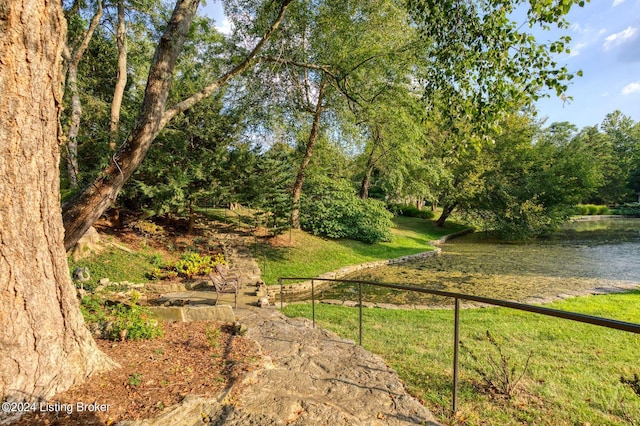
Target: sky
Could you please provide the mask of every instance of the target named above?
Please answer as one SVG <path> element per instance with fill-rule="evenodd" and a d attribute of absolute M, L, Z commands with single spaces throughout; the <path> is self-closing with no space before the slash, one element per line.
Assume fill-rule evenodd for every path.
<path fill-rule="evenodd" d="M 583 70 L 583 77 L 575 77 L 566 94 L 574 98 L 571 102 L 565 103 L 554 95 L 537 103 L 540 117 L 548 117 L 548 122 L 561 121 L 571 122 L 580 128 L 601 123 L 605 116 L 617 109 L 637 122 L 640 121 L 640 0 L 592 0 L 582 8 L 575 6 L 566 17 L 571 26 L 564 33 L 572 38 L 570 46 L 571 53 L 558 56 L 559 63 L 566 65 L 570 71 Z M 539 41 L 550 40 L 550 35 L 558 33 L 535 34 Z"/>
<path fill-rule="evenodd" d="M 552 41 L 561 35 L 569 35 L 572 40 L 569 47 L 572 53 L 558 55 L 557 60 L 560 65 L 565 65 L 572 73 L 582 69 L 583 76 L 574 78 L 570 83 L 566 95 L 574 99 L 565 102 L 554 94 L 536 103 L 539 117 L 547 119 L 547 124 L 554 122 L 567 121 L 574 124 L 579 128 L 600 124 L 608 113 L 618 110 L 630 117 L 636 122 L 640 121 L 640 0 L 592 0 L 583 7 L 574 6 L 567 16 L 571 28 L 560 31 L 539 31 L 534 34 L 540 42 Z M 219 30 L 229 31 L 220 0 L 209 0 L 202 10 L 203 13 L 215 19 Z"/>

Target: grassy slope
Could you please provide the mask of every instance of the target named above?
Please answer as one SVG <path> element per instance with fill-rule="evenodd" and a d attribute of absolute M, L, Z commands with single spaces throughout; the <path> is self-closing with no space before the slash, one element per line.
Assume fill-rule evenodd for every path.
<path fill-rule="evenodd" d="M 435 227 L 432 221 L 414 218 L 398 217 L 394 219 L 393 237 L 392 241 L 373 244 L 368 244 L 350 240 L 331 240 L 318 237 L 299 231 L 293 231 L 292 235 L 293 247 L 272 247 L 261 243 L 254 248 L 254 254 L 259 261 L 263 271 L 262 278 L 268 284 L 276 284 L 278 277 L 311 277 L 338 269 L 342 267 L 376 260 L 389 259 L 426 251 L 434 249 L 428 242 L 465 228 L 456 224 L 449 224 L 442 228 Z M 281 236 L 284 241 L 288 241 L 288 234 Z M 266 268 L 264 268 L 264 261 L 266 255 Z"/>
<path fill-rule="evenodd" d="M 137 283 L 150 281 L 146 275 L 158 266 L 154 264 L 161 255 L 152 249 L 146 249 L 129 253 L 113 247 L 110 247 L 102 252 L 85 259 L 75 262 L 69 258 L 69 267 L 71 272 L 77 267 L 89 267 L 91 278 L 91 283 L 96 283 L 102 278 L 107 277 L 113 282 L 127 281 Z"/>
<path fill-rule="evenodd" d="M 640 336 L 503 308 L 467 309 L 461 313 L 461 339 L 468 350 L 461 350 L 460 394 L 458 419 L 468 424 L 610 425 L 631 424 L 630 419 L 640 420 L 640 396 L 634 394 L 630 387 L 620 383 L 620 376 L 629 377 L 639 372 Z M 449 310 L 405 311 L 364 309 L 364 347 L 383 356 L 398 372 L 410 391 L 425 402 L 429 408 L 446 420 L 451 404 L 453 312 Z M 482 381 L 469 350 L 481 361 L 483 371 L 490 371 L 486 361 L 490 355 L 499 360 L 497 352 L 484 336 L 487 330 L 499 341 L 504 352 L 510 358 L 509 365 L 521 371 L 528 353 L 533 352 L 529 368 L 515 397 L 510 400 L 482 390 Z M 624 294 L 582 297 L 555 303 L 550 307 L 640 323 L 640 290 Z M 316 307 L 316 317 L 320 325 L 350 339 L 357 339 L 357 309 L 321 305 Z M 290 305 L 284 311 L 291 316 L 310 316 L 310 305 Z"/>

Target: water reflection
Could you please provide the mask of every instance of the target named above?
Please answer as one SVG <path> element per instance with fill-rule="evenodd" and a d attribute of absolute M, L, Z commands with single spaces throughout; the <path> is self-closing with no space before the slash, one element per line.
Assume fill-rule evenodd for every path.
<path fill-rule="evenodd" d="M 508 244 L 484 240 L 478 235 L 470 235 L 451 241 L 442 247 L 442 253 L 439 257 L 416 260 L 402 264 L 366 270 L 352 275 L 346 278 L 371 281 L 400 283 L 441 290 L 465 293 L 496 298 L 522 301 L 555 296 L 561 294 L 575 294 L 588 289 L 621 285 L 640 285 L 640 219 L 617 219 L 599 221 L 575 222 L 568 224 L 564 230 L 551 238 L 523 244 Z M 403 304 L 445 304 L 449 301 L 426 295 L 365 287 L 364 294 L 367 301 Z M 346 285 L 339 285 L 324 291 L 321 298 L 354 300 L 353 288 Z"/>

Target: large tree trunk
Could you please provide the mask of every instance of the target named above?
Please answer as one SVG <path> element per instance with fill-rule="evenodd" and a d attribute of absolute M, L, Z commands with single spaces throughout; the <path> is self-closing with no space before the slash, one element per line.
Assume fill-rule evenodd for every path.
<path fill-rule="evenodd" d="M 369 191 L 371 184 L 371 177 L 373 170 L 373 164 L 368 164 L 362 181 L 359 193 L 360 198 L 364 200 L 368 199 L 369 195 Z"/>
<path fill-rule="evenodd" d="M 64 244 L 68 251 L 88 229 L 104 212 L 115 199 L 125 183 L 141 163 L 156 136 L 174 117 L 192 107 L 215 92 L 233 77 L 243 72 L 251 66 L 256 55 L 276 31 L 283 19 L 287 8 L 292 0 L 282 0 L 278 15 L 263 37 L 241 62 L 208 86 L 184 100 L 165 110 L 167 99 L 176 61 L 186 37 L 199 0 L 178 0 L 176 6 L 156 49 L 150 70 L 145 95 L 135 128 L 112 158 L 110 163 L 97 178 L 82 191 L 63 205 L 63 219 L 65 230 Z"/>
<path fill-rule="evenodd" d="M 306 170 L 310 162 L 319 131 L 320 121 L 323 109 L 323 101 L 325 89 L 327 84 L 324 78 L 319 89 L 318 97 L 315 109 L 313 121 L 304 156 L 301 162 L 292 191 L 292 201 L 291 224 L 292 228 L 296 229 L 300 229 L 300 201 Z"/>
<path fill-rule="evenodd" d="M 364 176 L 360 188 L 359 195 L 361 199 L 368 199 L 371 182 L 371 176 L 375 166 L 376 162 L 374 155 L 377 147 L 380 143 L 382 139 L 379 131 L 376 125 L 373 130 L 373 141 L 371 151 L 368 157 Z"/>
<path fill-rule="evenodd" d="M 115 365 L 97 347 L 84 324 L 73 284 L 70 279 L 63 242 L 63 230 L 60 212 L 59 173 L 59 115 L 62 105 L 62 82 L 61 61 L 66 29 L 60 2 L 40 0 L 0 0 L 0 154 L 0 325 L 0 400 L 18 401 L 48 398 L 95 373 Z"/>

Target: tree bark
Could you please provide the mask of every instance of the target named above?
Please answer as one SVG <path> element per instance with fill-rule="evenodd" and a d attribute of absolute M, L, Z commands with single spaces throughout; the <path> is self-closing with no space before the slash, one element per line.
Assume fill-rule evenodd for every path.
<path fill-rule="evenodd" d="M 70 186 L 74 188 L 78 186 L 78 176 L 79 170 L 77 156 L 78 144 L 77 139 L 79 132 L 82 110 L 79 92 L 77 84 L 78 76 L 78 66 L 103 15 L 102 1 L 98 1 L 97 8 L 88 28 L 84 33 L 81 41 L 73 53 L 69 51 L 69 45 L 64 48 L 64 55 L 67 62 L 67 86 L 71 94 L 71 118 L 68 133 L 66 162 L 67 166 L 67 170 Z"/>
<path fill-rule="evenodd" d="M 443 227 L 445 223 L 445 222 L 451 214 L 455 209 L 456 205 L 454 204 L 450 204 L 452 205 L 445 205 L 441 214 L 439 218 L 437 219 L 436 224 L 437 227 Z"/>
<path fill-rule="evenodd" d="M 63 218 L 65 229 L 65 249 L 70 249 L 77 241 L 111 204 L 124 184 L 130 177 L 144 158 L 152 142 L 161 129 L 160 122 L 163 116 L 176 62 L 186 37 L 198 4 L 198 0 L 179 0 L 156 49 L 151 65 L 143 102 L 136 126 L 125 142 L 113 156 L 110 163 L 97 179 L 76 196 L 63 205 Z"/>
<path fill-rule="evenodd" d="M 4 401 L 33 401 L 39 398 L 49 398 L 96 372 L 102 371 L 115 365 L 97 347 L 84 324 L 73 284 L 70 279 L 63 242 L 63 230 L 60 212 L 59 170 L 61 129 L 58 120 L 62 105 L 62 73 L 61 62 L 66 30 L 62 9 L 59 1 L 30 0 L 0 0 L 0 155 L 0 325 L 0 398 Z"/>
<path fill-rule="evenodd" d="M 361 183 L 359 194 L 361 199 L 368 199 L 370 186 L 371 182 L 371 176 L 376 163 L 377 162 L 374 156 L 377 147 L 380 143 L 382 139 L 379 131 L 377 126 L 375 126 L 373 131 L 374 133 L 374 138 L 370 154 L 369 154 L 365 171 L 365 174 Z"/>
<path fill-rule="evenodd" d="M 127 59 L 126 36 L 124 0 L 119 0 L 117 8 L 117 27 L 116 40 L 118 52 L 117 71 L 117 76 L 111 108 L 109 143 L 111 150 L 116 150 L 119 134 L 119 130 L 120 112 L 124 93 L 127 81 Z"/>
<path fill-rule="evenodd" d="M 296 229 L 300 229 L 300 201 L 305 174 L 307 168 L 313 153 L 314 146 L 319 132 L 320 119 L 323 111 L 323 100 L 327 82 L 323 79 L 319 89 L 318 98 L 316 103 L 313 121 L 305 152 L 292 190 L 292 201 L 291 224 L 292 228 Z"/>
<path fill-rule="evenodd" d="M 360 198 L 364 200 L 367 200 L 369 196 L 369 191 L 371 183 L 371 177 L 373 170 L 373 164 L 368 164 L 366 169 L 365 174 L 361 183 L 361 186 L 359 194 Z"/>
<path fill-rule="evenodd" d="M 137 124 L 131 133 L 113 156 L 110 163 L 96 179 L 81 192 L 63 204 L 63 219 L 65 230 L 65 247 L 68 251 L 87 230 L 104 212 L 115 199 L 125 183 L 141 163 L 157 134 L 177 115 L 192 107 L 212 94 L 233 77 L 249 68 L 258 52 L 276 31 L 283 19 L 286 9 L 292 0 L 283 0 L 277 17 L 267 32 L 245 59 L 213 83 L 165 111 L 166 103 L 176 61 L 186 37 L 199 0 L 178 0 L 172 16 L 158 45 L 151 66 L 142 107 L 138 115 Z"/>

